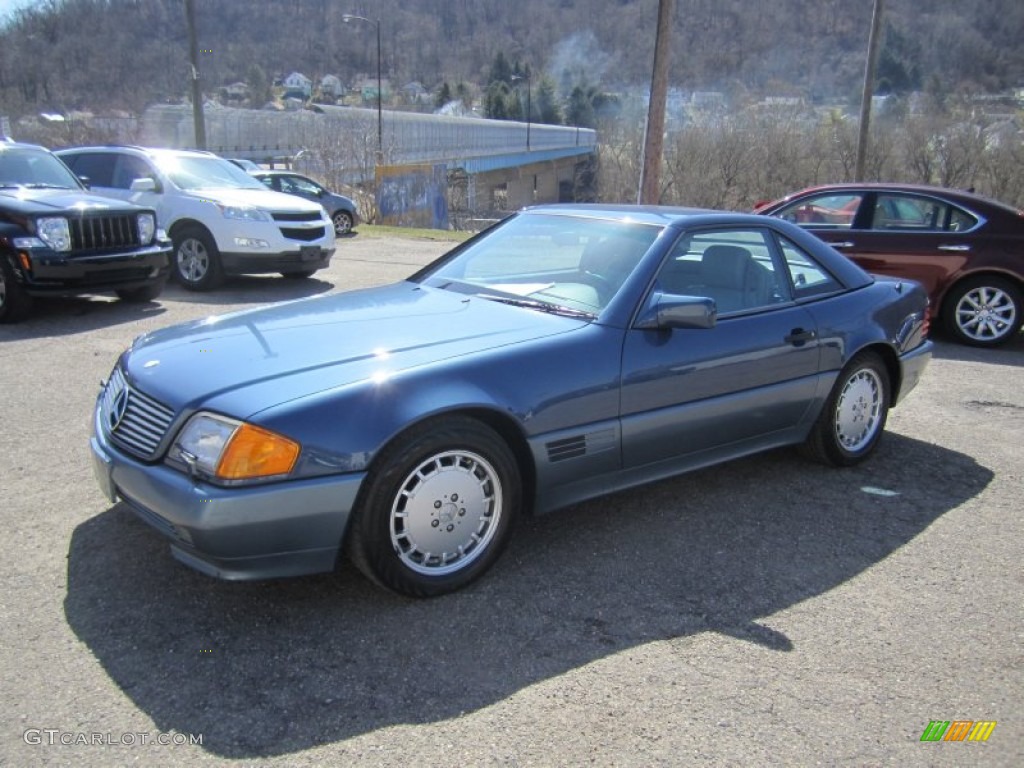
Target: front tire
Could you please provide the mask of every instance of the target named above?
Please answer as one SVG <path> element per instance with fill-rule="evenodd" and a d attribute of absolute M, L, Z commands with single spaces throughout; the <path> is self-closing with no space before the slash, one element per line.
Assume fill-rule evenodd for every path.
<path fill-rule="evenodd" d="M 32 299 L 15 277 L 14 272 L 6 257 L 0 254 L 0 323 L 15 323 L 27 316 L 32 308 Z"/>
<path fill-rule="evenodd" d="M 218 249 L 212 237 L 202 228 L 190 226 L 178 230 L 173 236 L 174 249 L 173 256 L 173 272 L 176 280 L 186 289 L 196 291 L 207 291 L 218 287 L 223 281 L 223 270 Z"/>
<path fill-rule="evenodd" d="M 841 372 L 810 434 L 801 449 L 805 455 L 816 461 L 834 466 L 851 466 L 865 460 L 875 449 L 883 433 L 889 408 L 891 389 L 888 370 L 879 356 L 875 352 L 867 351 L 856 355 Z"/>
<path fill-rule="evenodd" d="M 448 593 L 468 585 L 491 567 L 506 545 L 521 506 L 521 482 L 517 462 L 507 444 L 493 429 L 471 418 L 459 416 L 431 422 L 416 427 L 383 452 L 366 478 L 365 492 L 361 493 L 349 536 L 349 553 L 355 565 L 371 580 L 388 589 L 412 597 L 430 597 Z"/>
<path fill-rule="evenodd" d="M 1024 315 L 1021 293 L 1017 286 L 1005 279 L 993 276 L 981 276 L 965 280 L 954 287 L 945 301 L 944 322 L 947 329 L 958 342 L 979 347 L 994 347 L 1008 342 L 1020 331 Z"/>

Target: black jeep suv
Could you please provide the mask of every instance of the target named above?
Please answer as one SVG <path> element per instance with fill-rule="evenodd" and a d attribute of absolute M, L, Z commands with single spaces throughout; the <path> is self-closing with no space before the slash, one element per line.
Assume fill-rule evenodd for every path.
<path fill-rule="evenodd" d="M 124 202 L 93 196 L 60 160 L 43 147 L 0 140 L 0 323 L 17 321 L 28 313 L 34 296 L 67 295 L 113 291 L 123 300 L 140 302 L 152 300 L 159 295 L 168 280 L 171 243 L 156 225 L 155 211 Z"/>

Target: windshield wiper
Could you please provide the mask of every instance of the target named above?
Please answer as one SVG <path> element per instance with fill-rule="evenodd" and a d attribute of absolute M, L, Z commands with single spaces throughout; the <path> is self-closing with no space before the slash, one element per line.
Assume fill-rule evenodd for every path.
<path fill-rule="evenodd" d="M 72 187 L 62 185 L 47 183 L 29 183 L 21 185 L 27 188 L 36 189 L 75 189 Z"/>
<path fill-rule="evenodd" d="M 522 298 L 505 296 L 487 293 L 476 293 L 478 297 L 504 304 L 531 309 L 552 314 L 569 317 L 591 319 L 595 317 L 593 313 L 553 304 Z"/>

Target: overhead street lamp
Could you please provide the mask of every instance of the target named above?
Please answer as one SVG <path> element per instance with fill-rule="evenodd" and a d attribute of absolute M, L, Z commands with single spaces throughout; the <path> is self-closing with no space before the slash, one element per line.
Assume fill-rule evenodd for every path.
<path fill-rule="evenodd" d="M 529 153 L 531 144 L 530 140 L 531 120 L 532 107 L 531 102 L 532 83 L 530 70 L 527 67 L 525 75 L 511 75 L 511 82 L 524 79 L 527 81 L 527 96 L 526 119 L 527 130 L 526 137 L 526 148 Z"/>
<path fill-rule="evenodd" d="M 382 137 L 382 91 L 381 68 L 381 38 L 380 19 L 374 20 L 361 16 L 350 14 L 343 14 L 342 17 L 343 22 L 348 23 L 355 21 L 360 21 L 372 24 L 376 27 L 377 61 L 377 105 L 378 127 L 377 135 L 378 139 L 378 162 L 380 162 L 383 156 Z"/>

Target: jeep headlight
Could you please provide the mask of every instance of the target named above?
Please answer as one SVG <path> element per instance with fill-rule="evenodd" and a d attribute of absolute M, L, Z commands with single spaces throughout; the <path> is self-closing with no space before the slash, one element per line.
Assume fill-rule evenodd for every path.
<path fill-rule="evenodd" d="M 156 228 L 155 217 L 149 213 L 138 214 L 137 221 L 138 231 L 140 243 L 144 245 L 151 243 L 156 233 Z"/>
<path fill-rule="evenodd" d="M 231 206 L 218 204 L 222 214 L 225 218 L 244 221 L 269 222 L 273 221 L 272 217 L 269 212 L 261 209 L 248 206 Z"/>
<path fill-rule="evenodd" d="M 286 475 L 292 470 L 300 452 L 299 444 L 277 433 L 243 422 L 215 414 L 200 412 L 192 417 L 178 435 L 168 455 L 170 461 L 184 465 L 192 473 L 197 473 L 213 480 L 227 483 Z"/>
<path fill-rule="evenodd" d="M 58 252 L 71 251 L 71 240 L 68 219 L 61 217 L 43 217 L 36 220 L 37 235 L 51 249 Z"/>

